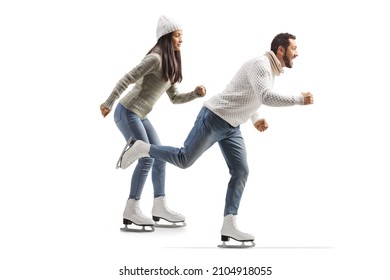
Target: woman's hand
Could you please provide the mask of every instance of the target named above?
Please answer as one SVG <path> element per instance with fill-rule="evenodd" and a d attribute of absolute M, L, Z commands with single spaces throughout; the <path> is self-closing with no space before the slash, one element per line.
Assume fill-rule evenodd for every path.
<path fill-rule="evenodd" d="M 197 86 L 195 90 L 195 91 L 199 96 L 204 97 L 206 94 L 206 88 L 202 85 L 198 86 Z"/>
<path fill-rule="evenodd" d="M 103 117 L 105 117 L 109 114 L 111 110 L 107 108 L 102 105 L 100 105 L 101 115 L 102 113 Z"/>

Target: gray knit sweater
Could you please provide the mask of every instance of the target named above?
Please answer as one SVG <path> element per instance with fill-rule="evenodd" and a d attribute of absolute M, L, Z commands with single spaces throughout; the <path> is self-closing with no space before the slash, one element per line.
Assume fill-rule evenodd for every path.
<path fill-rule="evenodd" d="M 280 95 L 272 91 L 274 83 L 275 74 L 272 68 L 268 57 L 266 55 L 254 58 L 244 63 L 227 86 L 223 92 L 214 96 L 205 102 L 204 106 L 208 108 L 227 122 L 234 127 L 238 126 L 250 119 L 254 123 L 259 120 L 259 115 L 257 111 L 262 104 L 270 106 L 290 106 L 298 104 L 303 105 L 303 96 L 286 96 Z"/>
<path fill-rule="evenodd" d="M 119 81 L 106 101 L 102 105 L 111 110 L 115 102 L 131 83 L 136 85 L 119 101 L 123 106 L 137 115 L 143 120 L 152 109 L 154 105 L 164 92 L 166 92 L 172 103 L 176 104 L 189 102 L 200 96 L 195 91 L 195 90 L 188 93 L 180 93 L 177 88 L 176 84 L 172 84 L 164 79 L 162 72 L 161 56 L 156 53 L 147 54 L 142 61 L 122 78 Z"/>

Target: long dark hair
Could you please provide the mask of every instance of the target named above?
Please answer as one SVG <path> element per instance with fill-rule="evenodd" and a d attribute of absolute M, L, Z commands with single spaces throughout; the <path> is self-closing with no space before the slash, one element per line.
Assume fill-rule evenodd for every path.
<path fill-rule="evenodd" d="M 156 44 L 148 53 L 149 54 L 153 52 L 160 54 L 162 59 L 162 67 L 163 75 L 166 81 L 170 81 L 172 84 L 178 82 L 180 83 L 182 80 L 182 75 L 181 56 L 180 51 L 175 51 L 172 42 L 172 33 L 169 33 L 159 38 Z"/>

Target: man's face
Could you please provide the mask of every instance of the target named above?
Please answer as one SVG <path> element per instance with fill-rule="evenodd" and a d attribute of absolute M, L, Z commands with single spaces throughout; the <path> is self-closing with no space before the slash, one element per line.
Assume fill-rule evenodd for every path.
<path fill-rule="evenodd" d="M 298 55 L 297 48 L 295 40 L 291 39 L 289 39 L 290 43 L 289 47 L 287 49 L 284 53 L 283 58 L 284 66 L 290 68 L 292 68 L 293 64 L 293 59 L 295 59 Z"/>

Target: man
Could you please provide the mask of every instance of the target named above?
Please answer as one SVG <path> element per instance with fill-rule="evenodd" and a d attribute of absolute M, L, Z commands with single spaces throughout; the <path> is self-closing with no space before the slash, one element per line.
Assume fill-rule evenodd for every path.
<path fill-rule="evenodd" d="M 295 36 L 288 33 L 281 33 L 274 38 L 271 44 L 271 49 L 262 56 L 254 58 L 244 63 L 222 93 L 216 95 L 204 103 L 198 115 L 197 119 L 182 148 L 177 148 L 166 146 L 151 145 L 138 140 L 131 141 L 126 145 L 116 167 L 124 169 L 137 159 L 144 157 L 150 157 L 168 162 L 182 168 L 186 168 L 190 166 L 208 149 L 214 144 L 218 143 L 228 166 L 231 177 L 228 185 L 225 204 L 223 225 L 221 231 L 221 236 L 223 243 L 222 247 L 232 247 L 225 244 L 231 238 L 242 242 L 242 247 L 246 247 L 243 242 L 251 242 L 254 247 L 254 236 L 239 230 L 236 224 L 236 217 L 248 175 L 248 168 L 245 144 L 240 131 L 240 125 L 250 119 L 256 129 L 263 133 L 268 127 L 267 122 L 258 115 L 257 111 L 262 104 L 272 106 L 308 105 L 313 103 L 313 97 L 311 93 L 305 92 L 297 96 L 288 96 L 280 95 L 272 91 L 275 76 L 279 76 L 283 71 L 283 67 L 292 68 L 294 59 L 298 56 Z"/>

